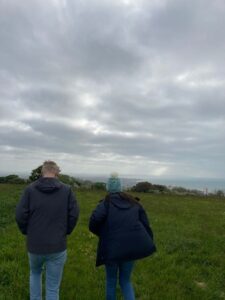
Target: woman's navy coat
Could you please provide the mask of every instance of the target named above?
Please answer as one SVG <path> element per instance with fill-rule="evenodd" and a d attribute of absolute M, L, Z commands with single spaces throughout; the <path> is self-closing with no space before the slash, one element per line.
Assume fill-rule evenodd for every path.
<path fill-rule="evenodd" d="M 97 254 L 96 265 L 115 263 L 143 258 L 152 254 L 156 249 L 153 242 L 153 233 L 149 225 L 148 218 L 142 206 L 137 202 L 129 201 L 125 199 L 118 193 L 112 193 L 109 200 L 105 200 L 101 201 L 92 214 L 90 219 L 89 226 L 90 231 L 99 236 L 99 240 Z"/>

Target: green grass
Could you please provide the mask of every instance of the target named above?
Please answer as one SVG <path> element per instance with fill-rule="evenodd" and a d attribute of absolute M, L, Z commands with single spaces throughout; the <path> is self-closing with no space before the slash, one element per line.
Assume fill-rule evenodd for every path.
<path fill-rule="evenodd" d="M 139 194 L 142 203 L 148 213 L 155 236 L 158 252 L 152 257 L 137 261 L 134 272 L 132 277 L 136 295 L 136 299 L 145 300 L 208 300 L 225 299 L 225 199 L 183 196 Z M 95 268 L 95 257 L 97 238 L 90 233 L 87 228 L 89 216 L 99 200 L 105 195 L 101 192 L 84 192 L 76 192 L 81 210 L 79 222 L 77 227 L 68 240 L 68 258 L 64 272 L 60 295 L 62 300 L 95 300 L 104 299 L 105 276 L 103 267 Z M 24 238 L 18 230 L 14 220 L 15 206 L 24 187 L 14 185 L 0 185 L 0 290 L 0 300 L 29 300 L 28 286 L 29 276 L 29 270 Z M 118 290 L 118 299 L 122 299 L 119 289 Z"/>

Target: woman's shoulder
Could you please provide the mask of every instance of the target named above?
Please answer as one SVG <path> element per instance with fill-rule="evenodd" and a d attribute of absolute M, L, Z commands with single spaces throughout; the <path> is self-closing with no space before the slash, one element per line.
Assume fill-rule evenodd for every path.
<path fill-rule="evenodd" d="M 102 198 L 104 199 L 99 200 L 97 207 L 99 209 L 108 209 L 109 203 L 109 202 L 106 198 Z"/>
<path fill-rule="evenodd" d="M 139 197 L 135 196 L 132 195 L 126 192 L 121 192 L 120 195 L 122 198 L 130 202 L 139 207 L 143 206 L 141 205 L 141 201 Z"/>

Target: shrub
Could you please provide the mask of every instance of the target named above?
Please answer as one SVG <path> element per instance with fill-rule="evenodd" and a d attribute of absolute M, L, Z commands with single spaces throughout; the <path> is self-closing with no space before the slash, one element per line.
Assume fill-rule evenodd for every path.
<path fill-rule="evenodd" d="M 224 197 L 225 196 L 224 191 L 220 190 L 217 190 L 215 193 L 216 196 L 220 197 Z"/>
<path fill-rule="evenodd" d="M 96 182 L 92 185 L 93 189 L 100 190 L 104 190 L 105 192 L 106 188 L 106 184 L 103 182 Z"/>
<path fill-rule="evenodd" d="M 31 182 L 35 181 L 41 177 L 41 173 L 42 165 L 39 166 L 35 169 L 33 169 L 30 176 L 29 175 L 29 179 Z"/>
<path fill-rule="evenodd" d="M 151 183 L 147 182 L 138 182 L 132 189 L 133 191 L 138 192 L 143 192 L 145 193 L 152 189 L 152 185 L 153 186 Z"/>
<path fill-rule="evenodd" d="M 64 183 L 70 185 L 74 187 L 78 187 L 82 185 L 81 184 L 80 181 L 73 177 L 65 174 L 59 174 L 59 180 Z"/>
<path fill-rule="evenodd" d="M 17 184 L 23 184 L 27 182 L 25 179 L 19 177 L 19 176 L 14 174 L 10 174 L 10 175 L 4 177 L 0 177 L 0 183 L 4 183 Z"/>

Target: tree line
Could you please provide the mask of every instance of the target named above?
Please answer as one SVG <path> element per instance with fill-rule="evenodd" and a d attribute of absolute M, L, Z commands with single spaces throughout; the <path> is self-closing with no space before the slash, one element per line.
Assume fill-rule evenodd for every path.
<path fill-rule="evenodd" d="M 145 181 L 136 183 L 133 187 L 127 189 L 127 191 L 136 192 L 148 193 L 161 194 L 166 194 L 189 195 L 194 195 L 203 196 L 204 192 L 194 189 L 185 189 L 187 188 L 177 186 L 173 187 L 168 187 L 164 185 L 158 184 L 153 184 L 147 181 Z M 66 174 L 59 174 L 59 180 L 66 184 L 68 184 L 74 188 L 80 189 L 91 190 L 91 189 L 98 190 L 106 191 L 106 184 L 103 182 L 93 182 L 89 180 L 82 180 Z M 19 184 L 27 184 L 32 182 L 36 180 L 41 177 L 41 170 L 42 166 L 41 165 L 36 168 L 32 170 L 30 175 L 28 179 L 22 178 L 15 174 L 11 174 L 7 176 L 0 177 L 0 183 Z M 225 192 L 221 190 L 218 190 L 213 193 L 207 195 L 215 195 L 221 197 L 225 197 Z"/>

